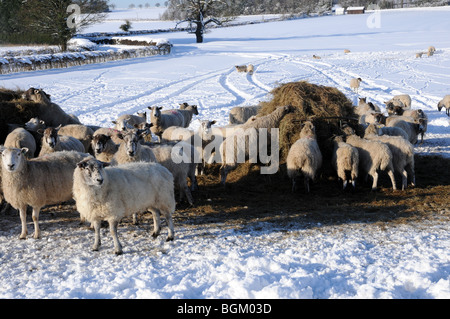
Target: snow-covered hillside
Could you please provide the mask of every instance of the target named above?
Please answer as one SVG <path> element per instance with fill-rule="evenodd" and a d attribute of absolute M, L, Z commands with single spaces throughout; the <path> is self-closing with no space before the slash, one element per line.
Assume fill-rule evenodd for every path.
<path fill-rule="evenodd" d="M 104 229 L 103 246 L 99 252 L 90 252 L 94 234 L 74 222 L 65 222 L 62 216 L 55 216 L 56 224 L 49 217 L 43 227 L 43 239 L 18 241 L 20 224 L 18 215 L 15 224 L 0 220 L 0 297 L 9 298 L 450 298 L 450 225 L 445 217 L 424 223 L 414 222 L 400 225 L 351 223 L 303 228 L 295 223 L 277 227 L 263 221 L 238 229 L 219 223 L 175 225 L 175 242 L 163 242 L 167 229 L 163 228 L 162 238 L 151 239 L 146 228 L 129 225 L 118 230 L 124 247 L 124 256 L 113 256 L 110 233 Z M 450 92 L 450 64 L 450 7 L 427 9 L 394 10 L 362 15 L 331 16 L 215 29 L 205 35 L 205 43 L 197 44 L 193 35 L 181 32 L 163 34 L 174 46 L 171 55 L 126 60 L 62 69 L 4 75 L 0 76 L 0 86 L 11 88 L 41 87 L 52 96 L 52 100 L 87 124 L 109 126 L 118 115 L 143 111 L 154 105 L 172 108 L 183 102 L 199 105 L 199 119 L 214 119 L 226 125 L 230 108 L 239 105 L 253 105 L 270 97 L 270 90 L 282 83 L 304 80 L 317 84 L 337 87 L 356 104 L 358 95 L 348 88 L 349 79 L 355 76 L 363 78 L 359 94 L 383 108 L 383 102 L 400 92 L 412 95 L 412 108 L 421 108 L 428 114 L 429 122 L 423 145 L 416 146 L 417 153 L 450 156 L 450 122 L 445 113 L 437 111 L 437 102 Z M 234 66 L 248 63 L 255 65 L 255 74 L 236 73 Z M 415 52 L 426 51 L 431 44 L 437 48 L 435 56 L 415 58 Z M 194 120 L 190 128 L 197 128 L 198 122 Z M 312 59 L 313 53 L 322 59 Z M 344 49 L 352 52 L 344 55 Z"/>

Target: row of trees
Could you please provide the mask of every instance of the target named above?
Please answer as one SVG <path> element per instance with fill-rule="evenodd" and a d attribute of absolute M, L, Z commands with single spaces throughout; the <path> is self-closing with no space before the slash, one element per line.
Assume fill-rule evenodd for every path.
<path fill-rule="evenodd" d="M 63 51 L 67 51 L 67 42 L 71 38 L 80 30 L 89 25 L 100 21 L 105 17 L 106 13 L 109 9 L 107 0 L 29 0 L 25 1 L 9 0 L 0 0 L 0 44 L 4 43 L 23 44 L 56 44 L 60 46 Z"/>

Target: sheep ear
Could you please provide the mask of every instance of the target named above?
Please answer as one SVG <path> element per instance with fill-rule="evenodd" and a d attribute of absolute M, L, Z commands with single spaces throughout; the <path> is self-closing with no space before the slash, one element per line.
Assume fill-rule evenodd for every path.
<path fill-rule="evenodd" d="M 216 120 L 214 120 L 209 123 L 212 125 L 213 125 L 217 123 Z"/>
<path fill-rule="evenodd" d="M 0 154 L 7 148 L 3 146 L 5 145 L 0 145 Z"/>
<path fill-rule="evenodd" d="M 118 132 L 117 135 L 118 138 L 123 139 L 124 137 L 122 133 L 123 132 Z"/>
<path fill-rule="evenodd" d="M 113 124 L 117 124 L 117 121 L 112 121 Z"/>
<path fill-rule="evenodd" d="M 28 153 L 29 151 L 29 149 L 25 147 L 21 148 L 21 153 L 24 155 Z"/>
<path fill-rule="evenodd" d="M 58 131 L 62 126 L 62 124 L 58 125 L 60 126 L 55 127 L 55 131 L 56 129 Z"/>

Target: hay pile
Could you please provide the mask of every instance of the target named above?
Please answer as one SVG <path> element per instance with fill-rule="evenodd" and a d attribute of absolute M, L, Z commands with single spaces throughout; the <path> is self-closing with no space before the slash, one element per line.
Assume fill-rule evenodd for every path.
<path fill-rule="evenodd" d="M 29 101 L 23 100 L 22 97 L 23 92 L 19 90 L 15 91 L 2 88 L 0 88 L 0 144 L 3 144 L 5 140 L 8 133 L 8 124 L 14 124 L 23 125 L 30 119 L 38 116 L 39 104 Z"/>
<path fill-rule="evenodd" d="M 341 134 L 341 126 L 346 123 L 358 132 L 360 129 L 357 123 L 357 117 L 354 113 L 352 103 L 344 94 L 334 87 L 329 87 L 312 84 L 305 81 L 286 83 L 270 91 L 273 96 L 271 101 L 260 103 L 261 108 L 258 115 L 266 115 L 272 112 L 277 106 L 290 105 L 295 108 L 295 112 L 286 115 L 280 123 L 280 160 L 284 163 L 290 147 L 299 137 L 303 121 L 312 120 L 316 128 L 316 132 L 319 146 L 322 152 L 324 159 L 330 159 L 332 150 L 330 145 L 329 138 L 335 135 Z"/>

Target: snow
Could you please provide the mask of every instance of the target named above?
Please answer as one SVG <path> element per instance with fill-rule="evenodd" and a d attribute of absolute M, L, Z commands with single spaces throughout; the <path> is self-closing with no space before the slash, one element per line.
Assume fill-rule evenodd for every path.
<path fill-rule="evenodd" d="M 264 299 L 317 298 L 321 299 L 360 298 L 369 299 L 450 298 L 450 223 L 444 218 L 400 224 L 358 223 L 354 222 L 332 225 L 317 224 L 306 227 L 296 221 L 283 226 L 257 220 L 250 224 L 236 227 L 218 221 L 200 225 L 193 223 L 175 224 L 175 242 L 165 242 L 166 227 L 158 239 L 151 239 L 146 226 L 123 225 L 118 229 L 125 253 L 116 257 L 112 252 L 112 240 L 107 229 L 102 229 L 102 246 L 99 252 L 92 252 L 93 233 L 74 222 L 61 222 L 62 216 L 41 216 L 43 235 L 42 240 L 17 240 L 20 227 L 19 216 L 13 228 L 0 221 L 0 298 L 162 298 L 166 299 L 253 298 Z M 239 105 L 253 105 L 270 97 L 269 91 L 283 82 L 305 80 L 317 84 L 337 87 L 356 103 L 358 95 L 349 89 L 348 80 L 356 75 L 363 79 L 360 95 L 380 106 L 394 94 L 406 93 L 411 95 L 413 108 L 422 108 L 429 116 L 428 130 L 423 145 L 415 147 L 417 153 L 450 157 L 450 122 L 445 113 L 437 111 L 437 102 L 450 91 L 450 70 L 449 6 L 424 10 L 398 10 L 380 11 L 380 28 L 368 28 L 369 14 L 320 17 L 216 29 L 206 33 L 204 44 L 196 44 L 194 35 L 181 32 L 163 34 L 174 46 L 171 55 L 125 60 L 61 69 L 1 75 L 0 86 L 11 88 L 40 87 L 50 94 L 55 102 L 87 124 L 112 126 L 111 120 L 122 114 L 143 111 L 154 105 L 172 108 L 183 102 L 198 104 L 200 111 L 199 119 L 216 119 L 219 125 L 227 124 L 229 108 Z M 233 65 L 251 63 L 256 67 L 253 75 L 237 73 Z M 431 44 L 438 48 L 435 56 L 416 59 L 415 52 L 426 51 Z M 190 128 L 197 128 L 198 122 L 194 120 Z M 321 56 L 320 60 L 311 59 L 313 54 Z M 344 49 L 350 49 L 352 53 L 344 54 Z"/>

